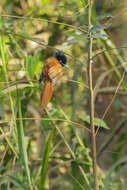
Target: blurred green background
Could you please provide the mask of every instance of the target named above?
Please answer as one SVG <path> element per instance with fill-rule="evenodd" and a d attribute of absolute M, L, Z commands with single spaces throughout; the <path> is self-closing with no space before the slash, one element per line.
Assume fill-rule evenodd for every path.
<path fill-rule="evenodd" d="M 17 190 L 27 189 L 34 190 L 42 189 L 47 190 L 63 190 L 67 188 L 70 190 L 89 190 L 93 189 L 93 181 L 91 151 L 91 135 L 89 121 L 90 106 L 87 68 L 88 54 L 88 9 L 87 0 L 74 0 L 70 1 L 64 0 L 1 0 L 0 5 L 0 111 L 0 190 L 12 189 Z M 127 184 L 126 180 L 127 162 L 127 100 L 127 78 L 126 74 L 127 68 L 127 41 L 126 37 L 127 31 L 127 4 L 126 0 L 119 1 L 93 0 L 92 16 L 91 20 L 93 26 L 91 30 L 93 37 L 93 76 L 95 103 L 95 125 L 97 132 L 97 161 L 99 173 L 99 188 L 102 190 L 125 190 Z M 40 84 L 38 82 L 45 59 L 53 55 L 58 50 L 63 51 L 67 57 L 69 70 L 63 69 L 63 75 L 57 83 L 55 87 L 52 99 L 48 105 L 44 116 L 41 118 L 40 111 L 41 107 L 40 96 L 44 83 Z"/>

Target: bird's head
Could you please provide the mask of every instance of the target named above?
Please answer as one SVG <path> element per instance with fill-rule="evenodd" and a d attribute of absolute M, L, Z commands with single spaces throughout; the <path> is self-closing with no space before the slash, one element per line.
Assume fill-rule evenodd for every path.
<path fill-rule="evenodd" d="M 67 67 L 68 69 L 68 65 L 66 64 L 67 60 L 66 56 L 60 51 L 56 52 L 54 56 L 59 62 L 63 67 Z"/>

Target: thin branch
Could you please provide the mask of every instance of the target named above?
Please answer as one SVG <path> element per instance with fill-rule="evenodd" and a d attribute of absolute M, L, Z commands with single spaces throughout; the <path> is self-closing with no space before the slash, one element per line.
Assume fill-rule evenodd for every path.
<path fill-rule="evenodd" d="M 31 20 L 40 21 L 46 22 L 54 24 L 63 25 L 74 29 L 77 30 L 87 33 L 88 32 L 80 27 L 74 26 L 70 24 L 65 23 L 54 20 L 52 20 L 41 18 L 36 18 L 25 16 L 10 15 L 4 14 L 6 15 L 3 14 L 0 16 L 5 17 L 19 19 L 27 19 Z"/>
<path fill-rule="evenodd" d="M 92 154 L 93 166 L 94 182 L 94 189 L 97 190 L 99 189 L 98 186 L 97 168 L 96 155 L 96 139 L 94 123 L 94 94 L 93 83 L 92 68 L 93 62 L 92 58 L 93 54 L 92 50 L 93 44 L 93 40 L 92 35 L 90 30 L 92 26 L 91 21 L 92 2 L 92 0 L 88 0 L 89 7 L 88 10 L 88 28 L 89 38 L 89 42 L 88 59 L 88 74 L 89 82 L 90 98 L 90 122 L 91 128 L 92 148 Z"/>
<path fill-rule="evenodd" d="M 74 122 L 70 120 L 69 121 L 65 119 L 57 118 L 47 118 L 37 117 L 34 117 L 30 118 L 15 118 L 16 121 L 21 119 L 24 120 L 37 120 L 52 121 L 58 121 L 70 123 L 74 125 L 78 128 L 83 128 L 87 130 L 89 133 L 90 131 L 90 129 L 89 129 L 83 125 L 76 122 Z M 11 120 L 0 120 L 0 124 L 8 123 L 12 120 L 14 119 L 9 119 Z"/>

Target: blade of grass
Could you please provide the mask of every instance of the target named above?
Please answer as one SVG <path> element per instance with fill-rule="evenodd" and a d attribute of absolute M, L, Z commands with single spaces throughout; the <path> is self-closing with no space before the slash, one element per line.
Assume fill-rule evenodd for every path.
<path fill-rule="evenodd" d="M 7 62 L 6 55 L 5 44 L 5 40 L 3 35 L 1 35 L 0 38 L 0 46 L 2 61 L 3 66 L 3 70 L 5 77 L 5 79 L 7 83 L 9 97 L 12 114 L 12 117 L 14 121 L 15 128 L 16 130 L 16 122 L 14 109 L 14 105 L 10 90 L 8 80 L 9 82 L 8 77 L 8 75 L 6 67 Z M 5 137 L 6 140 L 10 148 L 16 157 L 18 158 L 18 156 L 15 150 L 7 137 Z M 4 134 L 3 130 L 1 129 L 2 134 Z"/>
<path fill-rule="evenodd" d="M 43 158 L 41 170 L 40 181 L 40 190 L 43 190 L 44 188 L 46 177 L 48 169 L 49 155 L 50 157 L 51 145 L 53 136 L 55 129 L 56 128 L 53 128 L 49 136 L 46 144 L 44 153 Z"/>
<path fill-rule="evenodd" d="M 31 179 L 30 174 L 30 173 L 28 165 L 28 160 L 27 149 L 25 141 L 24 131 L 23 126 L 22 113 L 21 108 L 21 104 L 18 89 L 17 91 L 17 99 L 18 113 L 18 117 L 20 118 L 17 122 L 17 127 L 18 139 L 18 143 L 19 151 L 24 167 L 27 177 L 30 190 L 34 189 L 32 187 Z"/>
<path fill-rule="evenodd" d="M 0 130 L 1 133 L 4 137 L 8 145 L 17 158 L 18 158 L 18 156 L 14 148 L 13 147 L 13 146 L 9 140 L 6 134 L 1 127 Z"/>
<path fill-rule="evenodd" d="M 17 187 L 23 190 L 27 190 L 27 188 L 24 184 L 24 182 L 23 184 L 20 180 L 13 176 L 9 175 L 7 175 L 7 180 L 11 182 Z"/>

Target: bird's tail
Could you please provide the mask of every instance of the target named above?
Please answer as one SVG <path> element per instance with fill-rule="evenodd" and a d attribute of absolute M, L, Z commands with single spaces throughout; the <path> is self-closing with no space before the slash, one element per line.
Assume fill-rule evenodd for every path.
<path fill-rule="evenodd" d="M 45 81 L 43 90 L 42 91 L 40 98 L 41 100 L 41 115 L 43 115 L 44 111 L 44 110 L 46 107 L 52 96 L 53 90 L 53 86 L 52 86 L 50 81 Z"/>

